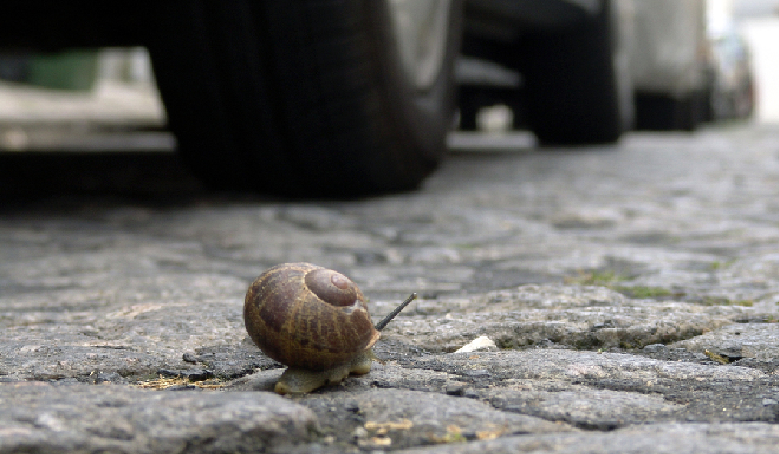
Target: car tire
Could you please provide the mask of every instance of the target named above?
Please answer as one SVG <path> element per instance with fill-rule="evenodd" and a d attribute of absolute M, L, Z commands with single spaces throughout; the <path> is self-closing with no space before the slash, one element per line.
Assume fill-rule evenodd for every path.
<path fill-rule="evenodd" d="M 535 34 L 530 37 L 523 52 L 528 58 L 522 62 L 521 71 L 525 77 L 528 125 L 542 144 L 580 145 L 616 142 L 624 131 L 631 129 L 634 116 L 632 84 L 628 61 L 628 49 L 621 33 L 616 2 L 603 0 L 598 13 L 577 26 L 561 32 Z"/>
<path fill-rule="evenodd" d="M 214 188 L 258 191 L 286 196 L 319 197 L 351 197 L 416 188 L 442 158 L 455 107 L 454 64 L 458 53 L 462 21 L 461 2 L 442 0 L 435 11 L 444 15 L 443 47 L 435 63 L 437 70 L 423 88 L 411 82 L 393 22 L 393 1 L 359 0 L 333 1 L 299 0 L 292 2 L 238 0 L 227 2 L 193 1 L 160 3 L 154 17 L 159 19 L 147 42 L 157 82 L 183 161 L 205 182 Z"/>
<path fill-rule="evenodd" d="M 478 100 L 479 94 L 478 88 L 467 86 L 461 86 L 459 89 L 458 102 L 459 100 L 459 130 L 470 132 L 477 131 L 478 127 L 477 118 L 480 107 Z"/>
<path fill-rule="evenodd" d="M 705 111 L 706 94 L 702 91 L 701 92 L 678 98 L 663 94 L 655 94 L 641 93 L 636 95 L 636 109 L 637 115 L 636 128 L 640 130 L 671 131 L 684 131 L 691 132 L 695 130 L 704 119 Z"/>

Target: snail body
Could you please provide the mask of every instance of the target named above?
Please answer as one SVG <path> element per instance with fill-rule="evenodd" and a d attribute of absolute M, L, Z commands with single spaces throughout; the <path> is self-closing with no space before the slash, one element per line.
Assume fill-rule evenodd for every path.
<path fill-rule="evenodd" d="M 373 325 L 362 292 L 351 280 L 338 272 L 308 263 L 285 263 L 266 270 L 250 285 L 245 298 L 244 317 L 247 331 L 253 341 L 266 355 L 288 367 L 274 388 L 277 393 L 306 393 L 325 385 L 339 382 L 352 373 L 362 374 L 369 373 L 374 356 L 371 348 L 380 337 L 380 333 Z"/>

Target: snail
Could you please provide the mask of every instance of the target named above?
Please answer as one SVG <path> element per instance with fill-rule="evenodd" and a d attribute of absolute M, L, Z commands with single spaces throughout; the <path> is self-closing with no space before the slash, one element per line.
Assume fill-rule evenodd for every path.
<path fill-rule="evenodd" d="M 417 296 L 413 294 L 377 325 L 373 326 L 362 292 L 350 279 L 336 271 L 308 263 L 284 263 L 264 271 L 249 287 L 245 298 L 244 317 L 247 332 L 255 344 L 269 357 L 288 366 L 273 389 L 278 393 L 308 393 L 324 385 L 338 383 L 350 374 L 367 374 L 374 359 L 372 348 L 380 336 L 380 330 Z"/>

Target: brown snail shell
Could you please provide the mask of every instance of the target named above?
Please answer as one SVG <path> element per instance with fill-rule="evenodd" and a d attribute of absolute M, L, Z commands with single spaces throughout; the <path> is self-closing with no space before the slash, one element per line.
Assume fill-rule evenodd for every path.
<path fill-rule="evenodd" d="M 370 369 L 371 348 L 381 335 L 373 325 L 362 292 L 351 280 L 338 272 L 308 263 L 284 263 L 266 270 L 250 286 L 245 297 L 244 317 L 247 330 L 254 343 L 271 358 L 289 367 L 288 371 L 326 372 L 323 384 L 341 379 L 350 372 L 367 373 Z M 289 391 L 282 387 L 283 392 L 309 392 L 296 390 Z M 326 375 L 333 370 L 340 371 L 332 376 Z"/>

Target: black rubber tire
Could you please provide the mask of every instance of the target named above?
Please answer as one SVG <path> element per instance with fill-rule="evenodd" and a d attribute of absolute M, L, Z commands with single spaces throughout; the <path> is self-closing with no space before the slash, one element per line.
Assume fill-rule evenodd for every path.
<path fill-rule="evenodd" d="M 459 86 L 459 95 L 458 95 L 460 119 L 459 120 L 459 130 L 463 131 L 472 132 L 478 130 L 477 117 L 480 107 L 478 100 L 479 95 L 478 88 L 467 86 Z"/>
<path fill-rule="evenodd" d="M 523 58 L 521 70 L 525 78 L 527 109 L 527 123 L 541 143 L 572 145 L 610 143 L 618 141 L 622 133 L 632 128 L 634 113 L 631 77 L 627 66 L 618 64 L 617 53 L 626 51 L 622 47 L 616 18 L 610 0 L 603 0 L 599 13 L 573 28 L 558 32 L 530 36 L 523 45 Z"/>
<path fill-rule="evenodd" d="M 671 131 L 678 131 L 694 132 L 703 120 L 704 114 L 705 93 L 701 91 L 681 98 L 676 98 L 666 94 L 640 93 L 636 95 L 637 118 L 636 128 L 640 130 Z"/>
<path fill-rule="evenodd" d="M 424 93 L 415 92 L 403 76 L 391 31 L 387 1 L 368 0 L 298 0 L 290 2 L 249 0 L 222 2 L 197 1 L 161 2 L 155 14 L 159 26 L 149 36 L 148 46 L 161 95 L 183 159 L 199 177 L 214 188 L 250 190 L 296 197 L 349 197 L 413 189 L 435 168 L 445 152 L 446 136 L 452 124 L 455 101 L 454 62 L 459 50 L 462 16 L 460 1 L 451 2 L 448 42 L 443 69 L 432 87 Z"/>

